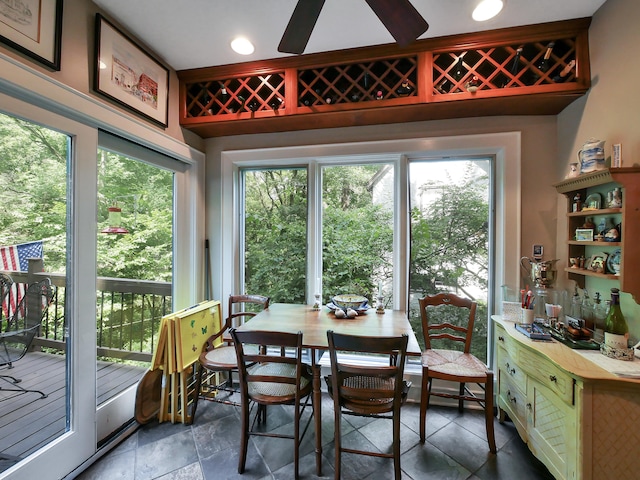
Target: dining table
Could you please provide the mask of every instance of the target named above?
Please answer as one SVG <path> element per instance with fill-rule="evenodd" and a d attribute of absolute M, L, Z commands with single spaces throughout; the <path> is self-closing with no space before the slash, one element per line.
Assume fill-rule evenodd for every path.
<path fill-rule="evenodd" d="M 322 476 L 321 380 L 321 369 L 320 360 L 324 351 L 328 350 L 327 330 L 332 330 L 338 333 L 379 337 L 408 335 L 407 356 L 421 356 L 421 349 L 405 311 L 387 309 L 383 312 L 373 309 L 361 311 L 353 318 L 337 318 L 331 309 L 324 305 L 318 309 L 310 305 L 275 303 L 259 313 L 249 321 L 236 328 L 240 331 L 267 331 L 292 333 L 303 332 L 303 347 L 310 350 L 313 376 L 313 395 L 315 434 L 316 471 L 318 476 Z"/>

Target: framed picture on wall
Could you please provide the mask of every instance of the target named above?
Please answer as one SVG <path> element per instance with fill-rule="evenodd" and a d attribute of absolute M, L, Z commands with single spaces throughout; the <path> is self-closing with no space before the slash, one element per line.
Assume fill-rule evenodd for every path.
<path fill-rule="evenodd" d="M 0 0 L 0 41 L 5 44 L 46 66 L 53 70 L 60 70 L 62 22 L 62 12 L 63 0 L 41 0 L 32 2 L 12 0 Z"/>
<path fill-rule="evenodd" d="M 94 87 L 95 91 L 163 127 L 167 128 L 168 118 L 168 100 L 169 70 L 153 57 L 137 45 L 127 36 L 102 16 L 97 13 L 96 18 L 96 44 Z"/>

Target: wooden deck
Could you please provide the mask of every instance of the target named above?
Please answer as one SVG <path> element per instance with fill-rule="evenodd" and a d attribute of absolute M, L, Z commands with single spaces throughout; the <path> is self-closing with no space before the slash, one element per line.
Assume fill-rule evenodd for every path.
<path fill-rule="evenodd" d="M 31 352 L 15 364 L 13 369 L 0 368 L 0 375 L 11 375 L 22 380 L 19 384 L 25 388 L 31 388 L 43 391 L 48 396 L 44 399 L 37 393 L 21 393 L 6 391 L 5 388 L 11 388 L 10 384 L 0 378 L 0 458 L 13 457 L 24 458 L 66 431 L 65 376 L 65 357 L 39 352 Z M 99 361 L 97 366 L 98 384 L 98 402 L 101 403 L 116 395 L 137 382 L 147 369 Z M 0 472 L 9 466 L 3 466 L 0 460 Z"/>

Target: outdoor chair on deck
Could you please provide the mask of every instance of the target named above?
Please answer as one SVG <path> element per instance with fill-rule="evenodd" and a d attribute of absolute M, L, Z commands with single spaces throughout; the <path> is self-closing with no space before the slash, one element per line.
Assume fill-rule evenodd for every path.
<path fill-rule="evenodd" d="M 300 420 L 311 398 L 314 411 L 312 395 L 312 372 L 310 366 L 302 362 L 302 332 L 294 333 L 259 331 L 238 331 L 232 328 L 231 333 L 237 355 L 242 408 L 241 415 L 241 446 L 237 473 L 244 474 L 248 445 L 249 435 L 294 439 L 294 472 L 297 480 L 299 469 L 299 445 L 314 415 L 309 415 L 306 425 L 301 433 Z M 270 405 L 294 405 L 293 434 L 283 433 L 281 429 L 270 431 L 267 427 L 267 412 L 265 408 Z M 250 422 L 251 410 L 255 410 L 255 415 Z M 263 426 L 256 429 L 256 421 Z"/>
<path fill-rule="evenodd" d="M 473 401 L 484 407 L 487 438 L 491 453 L 496 453 L 493 419 L 493 374 L 482 361 L 470 353 L 471 343 L 476 310 L 476 302 L 450 293 L 441 293 L 436 295 L 429 295 L 419 300 L 423 332 L 426 349 L 422 355 L 422 383 L 420 417 L 420 439 L 424 444 L 426 433 L 426 413 L 431 395 L 458 400 L 459 412 L 463 411 L 464 401 Z M 434 379 L 458 383 L 457 393 L 431 389 Z M 484 396 L 478 397 L 466 386 L 467 383 L 478 384 L 484 391 Z M 433 341 L 447 341 L 447 348 L 433 348 Z M 463 346 L 455 350 L 455 344 Z"/>
<path fill-rule="evenodd" d="M 23 358 L 30 348 L 33 340 L 38 333 L 44 313 L 52 300 L 54 291 L 49 279 L 45 279 L 29 285 L 24 295 L 20 300 L 6 322 L 0 335 L 0 367 L 13 368 L 13 364 Z M 41 398 L 47 398 L 46 394 L 39 390 L 27 389 L 18 384 L 22 380 L 6 374 L 0 374 L 0 378 L 11 385 L 10 387 L 0 387 L 0 391 L 10 391 L 24 393 L 39 393 Z M 12 292 L 5 298 L 10 306 Z"/>
<path fill-rule="evenodd" d="M 11 293 L 14 286 L 13 279 L 8 274 L 0 273 L 0 303 L 1 307 L 0 312 L 0 333 L 4 330 L 5 325 L 8 321 L 13 310 L 11 304 L 12 300 Z"/>
<path fill-rule="evenodd" d="M 238 402 L 231 399 L 232 395 L 238 391 L 234 388 L 232 375 L 238 368 L 235 349 L 228 336 L 230 329 L 250 320 L 258 311 L 268 308 L 270 299 L 261 295 L 229 295 L 228 316 L 219 331 L 209 337 L 199 358 L 200 367 L 199 380 L 199 386 L 200 396 L 209 400 L 239 406 Z M 227 395 L 220 394 L 225 391 Z"/>
<path fill-rule="evenodd" d="M 411 383 L 403 380 L 403 376 L 408 338 L 406 334 L 400 337 L 368 337 L 340 334 L 328 330 L 327 334 L 331 366 L 331 375 L 325 378 L 329 393 L 334 402 L 335 479 L 341 479 L 341 452 L 394 459 L 395 480 L 401 480 L 400 455 L 400 408 L 406 399 Z M 343 414 L 393 419 L 392 453 L 368 451 L 343 447 L 341 440 L 341 418 Z M 355 365 L 348 362 L 338 360 L 338 352 L 347 353 L 382 354 L 390 358 L 389 365 Z"/>

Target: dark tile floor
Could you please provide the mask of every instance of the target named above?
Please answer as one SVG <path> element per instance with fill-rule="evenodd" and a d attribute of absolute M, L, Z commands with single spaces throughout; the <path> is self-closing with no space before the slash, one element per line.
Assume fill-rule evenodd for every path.
<path fill-rule="evenodd" d="M 291 440 L 251 436 L 245 473 L 239 476 L 237 469 L 240 423 L 237 407 L 201 401 L 192 426 L 153 422 L 139 428 L 135 433 L 76 478 L 80 480 L 223 480 L 233 479 L 248 480 L 281 480 L 293 478 L 293 452 Z M 495 456 L 489 452 L 486 440 L 483 413 L 478 411 L 466 411 L 461 414 L 454 408 L 431 406 L 427 415 L 427 440 L 425 444 L 419 443 L 419 404 L 406 404 L 402 410 L 402 479 L 503 479 L 507 480 L 554 479 L 547 470 L 529 451 L 510 422 L 495 423 L 498 452 Z M 324 393 L 322 410 L 323 448 L 323 477 L 316 477 L 313 423 L 301 445 L 300 477 L 304 479 L 334 478 L 333 421 L 333 404 Z M 343 444 L 388 452 L 391 442 L 391 424 L 390 420 L 346 417 L 343 423 Z M 342 454 L 342 479 L 393 479 L 393 460 L 349 454 Z M 284 430 L 291 427 L 291 411 L 286 407 L 269 407 L 267 423 L 269 428 Z"/>

